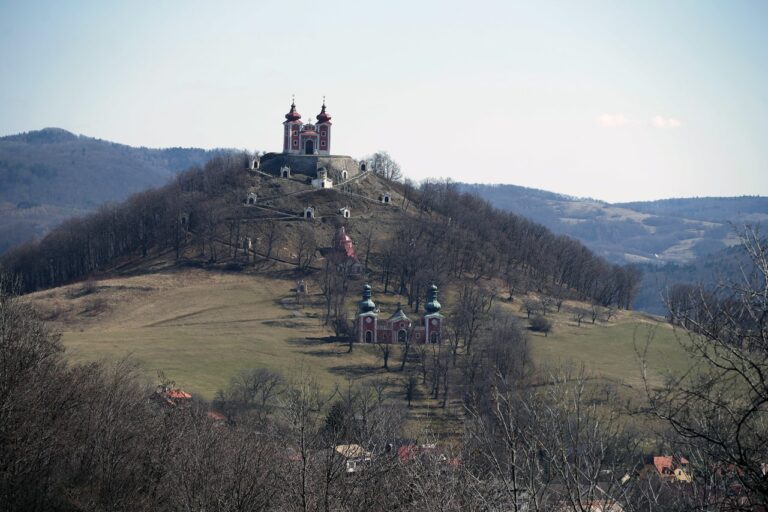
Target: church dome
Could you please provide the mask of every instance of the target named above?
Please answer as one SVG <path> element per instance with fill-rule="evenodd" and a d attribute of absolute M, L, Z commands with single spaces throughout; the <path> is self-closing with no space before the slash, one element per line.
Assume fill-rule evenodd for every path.
<path fill-rule="evenodd" d="M 323 104 L 321 108 L 321 112 L 316 117 L 318 123 L 326 123 L 330 124 L 331 116 L 327 114 L 325 102 L 323 102 Z"/>
<path fill-rule="evenodd" d="M 371 300 L 372 294 L 370 285 L 366 284 L 363 289 L 362 300 L 358 303 L 359 313 L 365 313 L 372 312 L 376 309 L 375 303 Z"/>
<path fill-rule="evenodd" d="M 437 287 L 433 284 L 430 288 L 428 292 L 428 302 L 424 305 L 427 314 L 432 314 L 439 313 L 441 309 L 441 305 L 437 299 Z"/>
<path fill-rule="evenodd" d="M 285 117 L 287 121 L 297 121 L 301 119 L 301 115 L 297 112 L 295 104 L 295 102 L 292 102 L 291 107 L 289 113 L 286 114 Z"/>

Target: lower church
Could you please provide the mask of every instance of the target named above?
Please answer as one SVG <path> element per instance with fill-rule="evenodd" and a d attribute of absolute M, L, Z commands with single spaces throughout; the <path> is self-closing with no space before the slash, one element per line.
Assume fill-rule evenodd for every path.
<path fill-rule="evenodd" d="M 415 324 L 410 320 L 399 304 L 396 312 L 389 319 L 379 319 L 379 312 L 372 298 L 371 288 L 367 283 L 363 290 L 362 300 L 358 304 L 358 312 L 356 324 L 357 336 L 357 341 L 361 343 L 440 343 L 441 339 L 441 330 L 444 318 L 440 312 L 441 306 L 437 299 L 437 287 L 433 284 L 428 291 L 427 302 L 424 307 L 425 313 Z"/>

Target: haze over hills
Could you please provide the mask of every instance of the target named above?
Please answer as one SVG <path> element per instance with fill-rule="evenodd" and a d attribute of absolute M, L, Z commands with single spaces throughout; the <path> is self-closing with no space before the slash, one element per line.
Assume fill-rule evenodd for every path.
<path fill-rule="evenodd" d="M 104 202 L 121 200 L 133 193 L 164 184 L 174 174 L 195 165 L 201 165 L 224 150 L 207 150 L 195 148 L 172 148 L 164 149 L 138 148 L 72 133 L 59 128 L 47 128 L 0 138 L 0 254 L 12 246 L 35 237 L 41 237 L 53 227 L 68 218 L 93 209 Z"/>
<path fill-rule="evenodd" d="M 738 244 L 738 237 L 733 226 L 768 222 L 768 197 L 751 196 L 735 197 L 680 198 L 646 202 L 617 203 L 613 204 L 593 199 L 578 198 L 546 191 L 512 185 L 489 185 L 460 183 L 459 188 L 488 200 L 496 207 L 525 216 L 548 227 L 555 232 L 576 238 L 598 254 L 615 263 L 690 263 L 698 258 Z"/>

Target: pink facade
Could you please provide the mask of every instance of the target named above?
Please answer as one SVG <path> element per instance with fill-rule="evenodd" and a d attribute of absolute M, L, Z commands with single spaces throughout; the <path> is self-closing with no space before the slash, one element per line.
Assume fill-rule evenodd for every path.
<path fill-rule="evenodd" d="M 437 288 L 433 285 L 430 289 L 424 315 L 415 323 L 408 318 L 399 305 L 397 310 L 389 319 L 379 319 L 379 313 L 371 298 L 371 288 L 367 284 L 364 288 L 363 297 L 359 304 L 356 326 L 357 336 L 357 341 L 361 343 L 440 343 L 441 339 L 441 331 L 444 318 L 440 313 L 441 306 L 437 299 Z"/>
<path fill-rule="evenodd" d="M 323 103 L 320 113 L 317 117 L 317 124 L 307 123 L 302 123 L 301 116 L 296 109 L 295 103 L 291 104 L 290 112 L 285 115 L 283 153 L 310 155 L 329 155 L 331 138 L 331 117 L 326 111 L 325 101 Z"/>

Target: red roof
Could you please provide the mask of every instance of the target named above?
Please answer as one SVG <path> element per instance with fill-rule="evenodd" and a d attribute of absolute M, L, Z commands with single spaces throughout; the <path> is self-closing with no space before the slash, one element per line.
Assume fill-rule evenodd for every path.
<path fill-rule="evenodd" d="M 653 464 L 658 472 L 661 474 L 669 474 L 673 473 L 676 465 L 673 456 L 653 456 Z M 690 463 L 684 456 L 679 459 L 679 463 L 683 465 Z"/>
<path fill-rule="evenodd" d="M 167 397 L 173 399 L 191 399 L 192 395 L 183 391 L 184 390 L 177 389 L 173 389 L 175 390 L 169 390 L 167 393 Z"/>
<path fill-rule="evenodd" d="M 296 121 L 300 119 L 301 115 L 297 112 L 296 107 L 294 103 L 292 103 L 291 106 L 289 113 L 286 114 L 285 117 L 287 121 Z"/>
<path fill-rule="evenodd" d="M 320 114 L 315 118 L 317 119 L 319 123 L 326 123 L 330 124 L 331 116 L 326 113 L 326 107 L 324 103 L 323 102 L 322 108 Z"/>
<path fill-rule="evenodd" d="M 352 239 L 347 235 L 343 226 L 340 226 L 335 235 L 333 242 L 333 246 L 334 250 L 339 256 L 343 256 L 344 259 L 350 259 L 357 260 L 357 258 Z"/>

